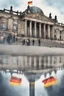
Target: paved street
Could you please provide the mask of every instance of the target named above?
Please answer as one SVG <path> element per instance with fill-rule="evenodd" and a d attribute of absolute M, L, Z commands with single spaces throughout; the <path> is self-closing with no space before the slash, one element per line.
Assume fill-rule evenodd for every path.
<path fill-rule="evenodd" d="M 39 55 L 50 54 L 54 55 L 55 54 L 64 54 L 64 48 L 59 48 L 57 47 L 58 48 L 52 47 L 54 48 L 50 47 L 52 48 L 48 47 L 43 47 L 45 46 L 41 47 L 35 46 L 30 46 L 29 48 L 29 46 L 15 45 L 2 45 L 1 43 L 0 48 L 0 53 L 5 54 L 9 54 L 22 55 Z"/>

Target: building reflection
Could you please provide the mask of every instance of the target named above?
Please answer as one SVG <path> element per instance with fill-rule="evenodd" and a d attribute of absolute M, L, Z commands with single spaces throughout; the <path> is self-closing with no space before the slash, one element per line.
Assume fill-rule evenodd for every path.
<path fill-rule="evenodd" d="M 64 56 L 61 55 L 57 56 L 56 55 L 54 56 L 49 55 L 41 56 L 14 56 L 4 55 L 0 55 L 0 65 L 6 65 L 13 66 L 11 65 L 16 66 L 17 66 L 24 69 L 27 68 L 34 69 L 35 70 L 39 70 L 43 69 L 50 68 L 62 65 L 63 67 L 64 61 Z"/>

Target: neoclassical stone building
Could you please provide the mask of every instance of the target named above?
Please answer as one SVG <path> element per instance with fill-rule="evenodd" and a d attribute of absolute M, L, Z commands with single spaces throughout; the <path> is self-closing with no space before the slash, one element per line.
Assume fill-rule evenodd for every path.
<path fill-rule="evenodd" d="M 4 9 L 5 10 L 0 10 L 0 33 L 8 33 L 6 34 L 10 33 L 14 34 L 13 33 L 18 36 L 18 34 L 21 38 L 25 37 L 26 39 L 26 37 L 30 38 L 34 38 L 38 39 L 36 38 L 45 39 L 59 40 L 63 41 L 64 39 L 64 25 L 59 23 L 58 22 L 57 17 L 56 15 L 54 19 L 53 19 L 50 12 L 49 17 L 45 16 L 44 12 L 39 8 L 35 6 L 30 6 L 32 7 L 28 6 L 27 8 L 24 12 L 14 11 L 13 12 L 13 8 L 11 5 L 10 10 Z"/>

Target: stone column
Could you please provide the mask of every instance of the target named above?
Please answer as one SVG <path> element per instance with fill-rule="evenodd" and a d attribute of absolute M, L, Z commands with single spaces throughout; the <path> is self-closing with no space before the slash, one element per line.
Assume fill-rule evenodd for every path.
<path fill-rule="evenodd" d="M 41 56 L 39 56 L 39 69 L 41 69 Z"/>
<path fill-rule="evenodd" d="M 27 20 L 25 20 L 25 36 L 27 36 Z"/>
<path fill-rule="evenodd" d="M 34 69 L 36 69 L 36 57 L 34 57 Z"/>
<path fill-rule="evenodd" d="M 48 39 L 50 39 L 50 25 L 48 25 Z"/>
<path fill-rule="evenodd" d="M 59 56 L 57 56 L 57 61 L 56 65 L 59 65 Z"/>
<path fill-rule="evenodd" d="M 48 68 L 50 65 L 50 56 L 48 56 Z"/>
<path fill-rule="evenodd" d="M 10 63 L 13 64 L 13 60 L 12 56 L 9 56 L 8 62 L 8 66 L 9 64 L 11 67 Z M 2 59 L 3 59 L 3 58 L 2 57 Z"/>
<path fill-rule="evenodd" d="M 24 56 L 20 56 L 21 65 L 24 70 L 24 61 L 23 63 Z"/>
<path fill-rule="evenodd" d="M 17 59 L 19 69 L 24 69 L 23 60 L 23 56 L 18 56 Z"/>
<path fill-rule="evenodd" d="M 12 32 L 13 26 L 13 20 L 14 19 L 10 18 L 8 20 L 8 29 L 11 33 Z"/>
<path fill-rule="evenodd" d="M 46 27 L 45 26 L 47 25 L 43 24 L 43 28 L 44 34 L 44 40 L 46 37 Z"/>
<path fill-rule="evenodd" d="M 54 56 L 52 56 L 52 66 L 54 66 Z"/>
<path fill-rule="evenodd" d="M 21 22 L 20 21 L 18 21 L 18 33 L 17 34 L 20 34 L 21 33 Z M 25 30 L 24 30 L 24 35 L 25 35 Z M 24 29 L 25 29 L 25 28 Z"/>
<path fill-rule="evenodd" d="M 39 23 L 39 36 L 41 39 L 41 23 Z"/>
<path fill-rule="evenodd" d="M 51 32 L 51 38 L 54 39 L 54 27 L 52 25 L 50 30 Z"/>
<path fill-rule="evenodd" d="M 52 25 L 52 37 L 54 40 L 54 27 Z"/>
<path fill-rule="evenodd" d="M 46 68 L 46 57 L 44 55 L 44 68 Z"/>
<path fill-rule="evenodd" d="M 36 23 L 35 21 L 34 30 L 35 28 L 34 33 L 34 37 L 38 36 L 37 35 L 36 30 Z"/>
<path fill-rule="evenodd" d="M 32 21 L 30 21 L 30 37 L 32 37 Z"/>
<path fill-rule="evenodd" d="M 27 56 L 23 57 L 25 58 L 25 68 L 24 66 L 25 70 L 28 66 L 27 65 Z"/>
<path fill-rule="evenodd" d="M 29 60 L 29 67 L 31 70 L 31 65 L 32 57 L 30 55 Z"/>

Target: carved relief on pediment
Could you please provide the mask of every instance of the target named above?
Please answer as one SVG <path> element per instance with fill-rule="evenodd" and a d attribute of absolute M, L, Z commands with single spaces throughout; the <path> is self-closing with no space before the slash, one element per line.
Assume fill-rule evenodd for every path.
<path fill-rule="evenodd" d="M 46 21 L 50 21 L 50 19 L 44 15 L 36 14 L 28 14 L 27 17 L 30 18 L 41 20 Z"/>

